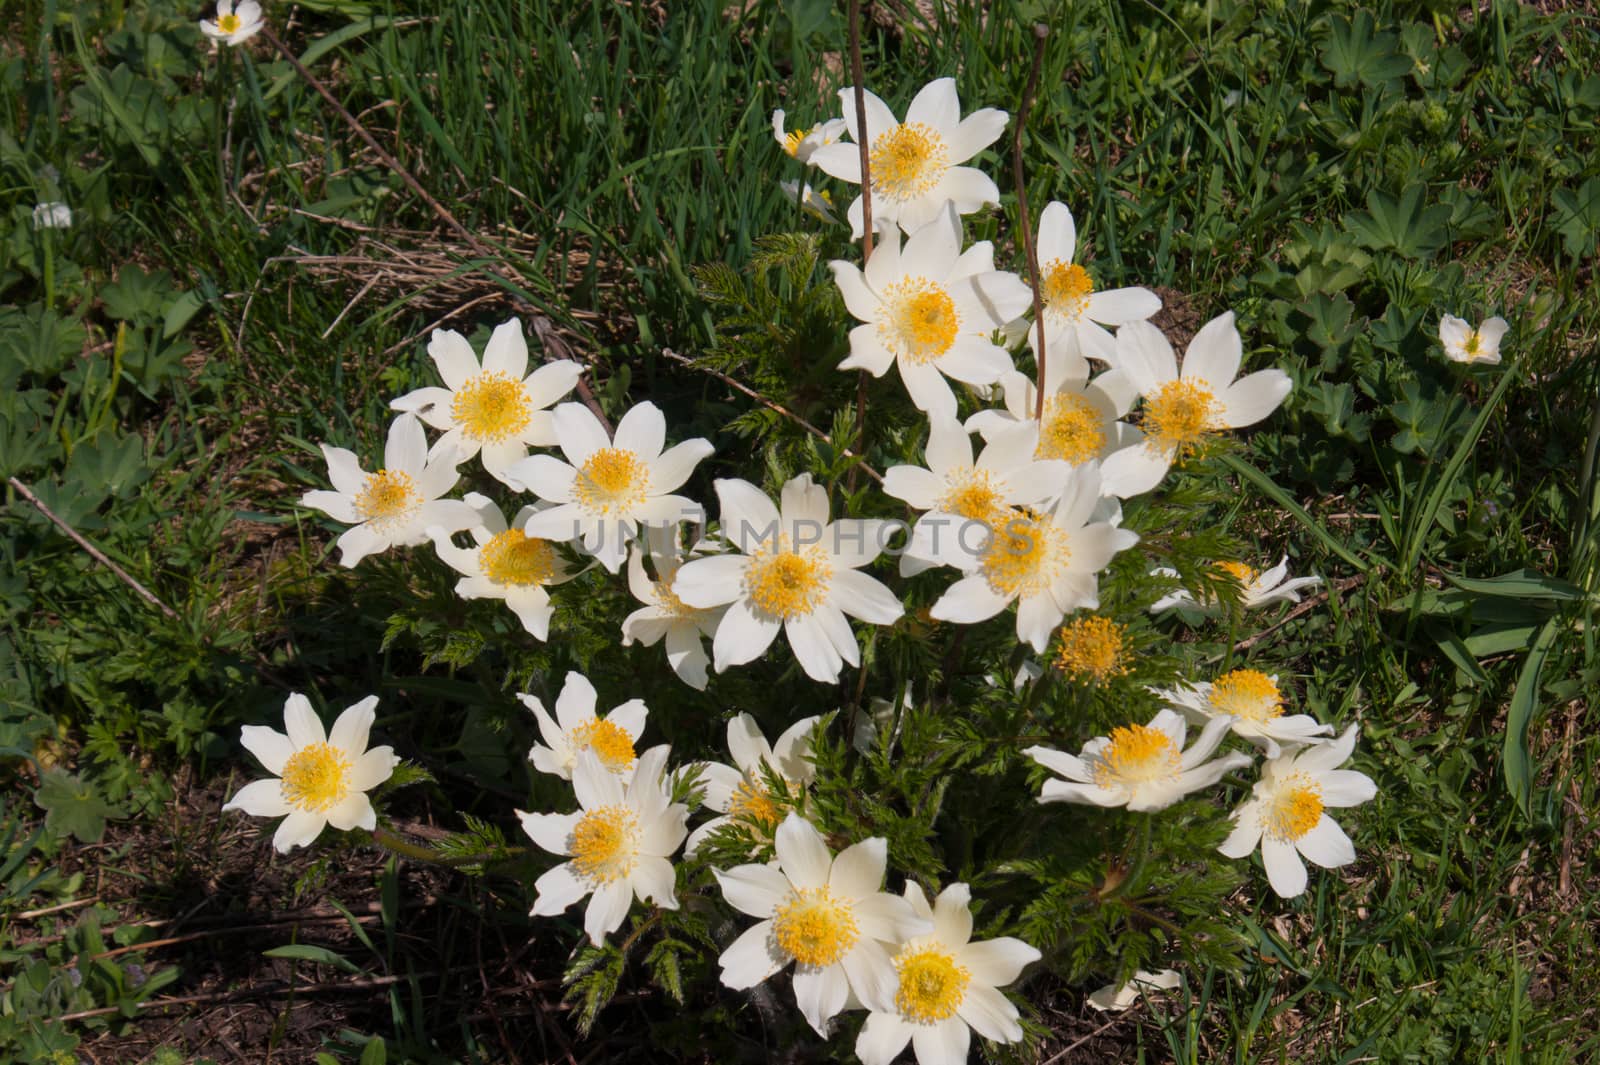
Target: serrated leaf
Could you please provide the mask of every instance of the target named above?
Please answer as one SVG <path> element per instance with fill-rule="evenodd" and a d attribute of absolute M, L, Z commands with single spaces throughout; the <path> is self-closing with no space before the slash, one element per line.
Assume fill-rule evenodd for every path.
<path fill-rule="evenodd" d="M 60 769 L 45 770 L 34 796 L 35 804 L 46 811 L 45 824 L 51 831 L 70 834 L 84 843 L 98 843 L 103 837 L 106 819 L 122 816 L 122 811 L 104 801 L 92 786 L 79 776 Z"/>
<path fill-rule="evenodd" d="M 1600 178 L 1589 178 L 1578 190 L 1558 189 L 1552 195 L 1553 223 L 1561 236 L 1568 252 L 1575 257 L 1592 256 L 1600 239 Z"/>
<path fill-rule="evenodd" d="M 1350 19 L 1334 17 L 1329 21 L 1329 37 L 1321 53 L 1324 66 L 1335 75 L 1335 85 L 1347 89 L 1359 83 L 1374 87 L 1404 76 L 1412 70 L 1412 60 L 1397 51 L 1398 38 L 1391 31 L 1377 32 L 1373 16 L 1368 10 L 1360 10 Z"/>
<path fill-rule="evenodd" d="M 1368 193 L 1366 211 L 1355 211 L 1345 216 L 1345 222 L 1364 246 L 1377 250 L 1391 250 L 1407 258 L 1428 258 L 1444 246 L 1448 238 L 1447 225 L 1451 213 L 1449 207 L 1438 204 L 1424 207 L 1425 188 L 1418 184 L 1408 187 L 1398 199 L 1375 189 Z"/>

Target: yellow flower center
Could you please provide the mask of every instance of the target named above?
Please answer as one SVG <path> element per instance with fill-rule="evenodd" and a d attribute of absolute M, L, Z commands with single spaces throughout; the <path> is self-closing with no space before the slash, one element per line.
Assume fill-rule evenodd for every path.
<path fill-rule="evenodd" d="M 630 875 L 637 863 L 640 826 L 634 813 L 625 806 L 606 806 L 587 812 L 574 827 L 571 844 L 572 863 L 577 873 L 596 885 L 607 884 Z"/>
<path fill-rule="evenodd" d="M 708 612 L 705 608 L 692 607 L 684 603 L 671 591 L 671 579 L 652 582 L 652 588 L 657 607 L 674 618 L 689 619 Z"/>
<path fill-rule="evenodd" d="M 1126 627 L 1105 617 L 1092 615 L 1072 621 L 1061 630 L 1060 645 L 1056 660 L 1057 667 L 1073 678 L 1103 683 L 1113 677 L 1126 674 Z"/>
<path fill-rule="evenodd" d="M 1296 841 L 1312 830 L 1321 819 L 1324 808 L 1320 786 L 1302 773 L 1296 773 L 1280 785 L 1264 811 L 1264 829 L 1275 839 L 1288 842 Z"/>
<path fill-rule="evenodd" d="M 533 411 L 532 402 L 522 384 L 500 371 L 482 373 L 463 384 L 454 394 L 451 404 L 451 416 L 466 437 L 477 441 L 499 442 L 520 434 L 530 423 Z"/>
<path fill-rule="evenodd" d="M 1077 466 L 1099 455 L 1106 442 L 1106 433 L 1099 413 L 1087 397 L 1074 393 L 1058 393 L 1046 399 L 1040 435 L 1035 454 L 1037 459 L 1062 460 Z"/>
<path fill-rule="evenodd" d="M 874 194 L 902 201 L 912 199 L 931 191 L 943 176 L 949 165 L 947 148 L 943 139 L 935 130 L 921 123 L 905 123 L 875 138 L 869 153 L 871 180 Z"/>
<path fill-rule="evenodd" d="M 835 964 L 856 944 L 860 933 L 850 900 L 835 898 L 826 886 L 812 889 L 795 889 L 790 899 L 774 912 L 773 933 L 779 947 L 801 964 L 820 967 Z"/>
<path fill-rule="evenodd" d="M 1162 384 L 1153 396 L 1147 397 L 1143 417 L 1143 426 L 1149 445 L 1162 452 L 1172 452 L 1177 461 L 1189 454 L 1208 431 L 1216 427 L 1221 411 L 1213 394 L 1207 386 L 1194 380 L 1177 379 Z"/>
<path fill-rule="evenodd" d="M 952 955 L 935 944 L 922 945 L 909 944 L 892 960 L 898 976 L 895 1004 L 905 1018 L 917 1023 L 932 1023 L 952 1017 L 965 998 L 970 979 L 970 971 L 957 963 Z"/>
<path fill-rule="evenodd" d="M 541 585 L 548 582 L 556 575 L 559 559 L 552 545 L 546 541 L 528 536 L 520 530 L 510 529 L 491 538 L 480 550 L 479 563 L 482 573 L 495 584 L 520 586 Z"/>
<path fill-rule="evenodd" d="M 811 131 L 805 128 L 799 128 L 786 133 L 783 142 L 783 149 L 792 157 L 796 156 L 801 145 Z"/>
<path fill-rule="evenodd" d="M 236 14 L 231 14 L 219 15 L 217 22 L 218 28 L 221 32 L 230 34 L 237 31 L 241 25 L 241 20 Z"/>
<path fill-rule="evenodd" d="M 1463 348 L 1469 356 L 1476 356 L 1480 350 L 1481 342 L 1478 331 L 1473 331 L 1468 337 Z"/>
<path fill-rule="evenodd" d="M 381 525 L 391 524 L 405 516 L 423 501 L 412 477 L 404 472 L 384 469 L 367 475 L 364 486 L 353 502 L 357 511 L 365 520 Z"/>
<path fill-rule="evenodd" d="M 649 469 L 632 451 L 609 447 L 598 450 L 586 460 L 574 481 L 573 493 L 576 500 L 589 511 L 608 515 L 615 511 L 627 512 L 645 501 L 650 478 Z"/>
<path fill-rule="evenodd" d="M 1283 702 L 1279 688 L 1270 676 L 1254 669 L 1238 669 L 1223 675 L 1211 687 L 1208 702 L 1216 712 L 1259 724 L 1264 724 L 1283 715 Z"/>
<path fill-rule="evenodd" d="M 1048 311 L 1068 321 L 1076 321 L 1088 306 L 1088 298 L 1094 290 L 1093 280 L 1082 266 L 1057 259 L 1042 267 L 1041 299 Z"/>
<path fill-rule="evenodd" d="M 734 790 L 727 813 L 731 817 L 770 826 L 780 821 L 781 810 L 763 783 L 752 779 L 747 775 Z"/>
<path fill-rule="evenodd" d="M 890 351 L 915 363 L 927 363 L 944 355 L 954 343 L 960 328 L 960 317 L 951 298 L 943 286 L 921 277 L 909 277 L 888 286 L 883 295 L 884 314 L 876 326 L 879 338 Z"/>
<path fill-rule="evenodd" d="M 1168 735 L 1159 730 L 1138 724 L 1113 729 L 1107 746 L 1100 751 L 1093 767 L 1094 781 L 1103 788 L 1130 787 L 1158 781 L 1175 779 L 1181 770 L 1181 753 Z"/>
<path fill-rule="evenodd" d="M 936 510 L 992 525 L 1001 517 L 1005 509 L 1001 488 L 990 471 L 974 467 L 952 471 L 948 489 L 936 506 Z"/>
<path fill-rule="evenodd" d="M 1214 568 L 1232 576 L 1243 586 L 1247 587 L 1256 581 L 1261 572 L 1241 562 L 1223 561 L 1214 564 Z"/>
<path fill-rule="evenodd" d="M 622 727 L 606 719 L 596 718 L 573 729 L 569 737 L 574 757 L 586 748 L 593 750 L 604 768 L 613 773 L 621 774 L 634 765 L 635 758 L 633 737 Z"/>
<path fill-rule="evenodd" d="M 1044 593 L 1053 583 L 1071 557 L 1067 533 L 1047 517 L 1027 508 L 1011 511 L 1000 524 L 993 526 L 993 532 L 980 557 L 980 568 L 989 585 L 997 594 L 1025 598 Z"/>
<path fill-rule="evenodd" d="M 286 762 L 281 774 L 281 789 L 284 800 L 301 810 L 311 812 L 325 812 L 345 799 L 349 792 L 349 778 L 353 762 L 345 752 L 326 743 L 315 743 L 299 749 Z"/>
<path fill-rule="evenodd" d="M 746 571 L 744 583 L 745 593 L 755 607 L 766 614 L 784 620 L 810 614 L 826 599 L 833 571 L 827 553 L 819 546 L 815 545 L 795 550 L 789 550 L 785 537 L 776 550 L 759 552 L 754 555 Z"/>

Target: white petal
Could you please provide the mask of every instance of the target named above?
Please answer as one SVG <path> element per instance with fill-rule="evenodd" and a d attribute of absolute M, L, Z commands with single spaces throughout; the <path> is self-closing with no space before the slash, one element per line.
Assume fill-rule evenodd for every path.
<path fill-rule="evenodd" d="M 818 970 L 797 968 L 792 980 L 797 1004 L 802 1014 L 820 1036 L 826 1037 L 829 1020 L 844 1008 L 849 992 L 848 982 L 840 965 L 831 965 Z"/>
<path fill-rule="evenodd" d="M 591 884 L 577 876 L 571 863 L 563 863 L 548 870 L 535 881 L 536 898 L 532 911 L 533 915 L 552 916 L 561 913 L 590 892 Z"/>
<path fill-rule="evenodd" d="M 1282 898 L 1296 897 L 1305 891 L 1307 883 L 1307 871 L 1293 844 L 1282 841 L 1270 836 L 1264 836 L 1261 845 L 1263 861 L 1273 890 Z"/>
<path fill-rule="evenodd" d="M 571 853 L 569 844 L 574 828 L 584 815 L 581 811 L 568 814 L 547 814 L 522 812 L 518 811 L 518 818 L 525 833 L 541 848 L 553 854 L 566 855 Z"/>
<path fill-rule="evenodd" d="M 967 944 L 959 953 L 958 961 L 969 969 L 975 982 L 995 987 L 1007 985 L 1016 980 L 1025 966 L 1039 960 L 1042 956 L 1039 950 L 1019 939 L 1010 936 Z"/>
<path fill-rule="evenodd" d="M 1004 111 L 992 108 L 983 108 L 964 118 L 948 141 L 949 160 L 953 163 L 965 162 L 998 140 L 1003 133 L 1008 121 L 1008 114 Z"/>
<path fill-rule="evenodd" d="M 428 449 L 424 430 L 419 419 L 413 414 L 400 414 L 390 427 L 385 448 L 385 468 L 392 471 L 401 471 L 415 476 L 422 473 L 427 462 Z"/>
<path fill-rule="evenodd" d="M 375 709 L 379 698 L 374 695 L 363 699 L 344 710 L 336 720 L 329 736 L 328 743 L 354 757 L 366 752 L 371 725 L 375 718 Z"/>
<path fill-rule="evenodd" d="M 745 575 L 750 563 L 749 556 L 723 555 L 690 560 L 676 572 L 671 591 L 685 604 L 696 607 L 707 608 L 730 603 L 742 595 Z"/>
<path fill-rule="evenodd" d="M 743 990 L 765 981 L 791 960 L 773 950 L 772 921 L 763 921 L 747 929 L 719 958 L 722 984 L 734 990 Z"/>
<path fill-rule="evenodd" d="M 775 539 L 779 530 L 779 510 L 766 495 L 749 482 L 738 479 L 719 479 L 713 483 L 720 502 L 720 522 L 722 535 L 744 553 L 754 553 L 764 543 Z"/>
<path fill-rule="evenodd" d="M 298 502 L 301 506 L 320 510 L 337 521 L 345 523 L 358 523 L 365 519 L 350 496 L 331 491 L 321 490 L 313 490 L 305 493 Z"/>
<path fill-rule="evenodd" d="M 1255 424 L 1268 416 L 1279 407 L 1292 389 L 1292 381 L 1282 370 L 1268 369 L 1247 375 L 1236 382 L 1220 397 L 1223 408 L 1223 421 L 1228 427 L 1239 428 Z"/>
<path fill-rule="evenodd" d="M 863 898 L 879 891 L 882 886 L 887 863 L 887 842 L 884 838 L 873 837 L 854 844 L 841 851 L 834 860 L 828 880 L 829 889 L 833 894 L 852 899 Z"/>
<path fill-rule="evenodd" d="M 664 858 L 650 855 L 643 855 L 638 860 L 638 864 L 630 877 L 633 890 L 638 898 L 665 909 L 678 909 L 678 903 L 675 893 L 675 874 L 671 863 Z"/>
<path fill-rule="evenodd" d="M 606 936 L 621 926 L 633 903 L 633 893 L 627 881 L 620 879 L 596 888 L 588 905 L 585 916 L 584 927 L 594 947 L 602 946 Z"/>
<path fill-rule="evenodd" d="M 1010 601 L 1009 597 L 996 593 L 983 576 L 974 576 L 961 579 L 951 586 L 931 608 L 930 615 L 933 619 L 968 624 L 984 621 L 1002 611 Z"/>
<path fill-rule="evenodd" d="M 916 1025 L 911 1028 L 914 1054 L 918 1065 L 966 1065 L 970 1052 L 971 1029 L 959 1015 L 930 1025 Z"/>
<path fill-rule="evenodd" d="M 273 839 L 274 848 L 280 853 L 286 854 L 296 847 L 309 846 L 321 832 L 327 821 L 326 817 L 319 813 L 296 809 L 289 813 L 279 825 Z"/>
<path fill-rule="evenodd" d="M 562 690 L 558 694 L 555 705 L 555 717 L 562 732 L 566 733 L 596 717 L 597 693 L 592 684 L 584 675 L 575 671 L 569 671 L 565 676 Z"/>
<path fill-rule="evenodd" d="M 1356 860 L 1356 852 L 1352 842 L 1337 823 L 1324 814 L 1315 825 L 1295 842 L 1295 848 L 1310 861 L 1324 868 L 1332 869 L 1347 865 Z"/>
<path fill-rule="evenodd" d="M 1089 297 L 1086 313 L 1091 320 L 1113 326 L 1120 326 L 1128 322 L 1148 319 L 1162 308 L 1161 299 L 1153 292 L 1143 287 L 1128 287 L 1094 292 Z M 1233 381 L 1231 375 L 1224 379 L 1223 384 Z"/>
<path fill-rule="evenodd" d="M 811 889 L 821 887 L 827 883 L 833 859 L 818 830 L 797 813 L 791 811 L 776 831 L 774 843 L 777 856 L 783 871 L 796 888 Z"/>
<path fill-rule="evenodd" d="M 1022 1032 L 1017 1020 L 1018 1014 L 1016 1008 L 994 987 L 974 981 L 968 988 L 967 994 L 958 1008 L 958 1015 L 983 1037 L 998 1042 L 1013 1042 L 1021 1038 Z"/>
<path fill-rule="evenodd" d="M 828 264 L 849 312 L 862 322 L 875 322 L 880 312 L 880 301 L 878 295 L 868 286 L 860 269 L 850 262 L 843 260 L 834 260 Z"/>
<path fill-rule="evenodd" d="M 1376 784 L 1366 774 L 1351 770 L 1329 770 L 1319 775 L 1316 780 L 1321 789 L 1323 805 L 1334 808 L 1351 807 L 1367 802 L 1376 795 Z"/>
<path fill-rule="evenodd" d="M 223 807 L 224 811 L 239 810 L 251 816 L 266 817 L 278 817 L 289 813 L 293 808 L 283 794 L 282 782 L 277 778 L 254 781 L 239 789 Z"/>
<path fill-rule="evenodd" d="M 1242 358 L 1242 340 L 1236 327 L 1233 312 L 1228 311 L 1204 324 L 1191 341 L 1186 353 L 1182 369 L 1182 377 L 1186 380 L 1197 380 L 1209 385 L 1213 392 L 1225 391 L 1235 380 Z"/>
<path fill-rule="evenodd" d="M 883 1012 L 872 1012 L 863 1025 L 855 1044 L 855 1053 L 864 1065 L 890 1065 L 911 1039 L 913 1027 L 894 1014 Z"/>
<path fill-rule="evenodd" d="M 613 439 L 613 446 L 619 449 L 633 452 L 641 460 L 651 463 L 661 455 L 665 444 L 666 425 L 664 415 L 653 403 L 646 401 L 638 404 L 625 413 L 617 425 Z M 653 493 L 657 486 L 652 482 L 651 489 Z M 673 486 L 661 488 L 668 492 Z"/>
<path fill-rule="evenodd" d="M 434 330 L 427 352 L 432 357 L 446 387 L 453 391 L 460 389 L 464 384 L 481 372 L 479 361 L 470 344 L 461 334 L 452 330 Z"/>
<path fill-rule="evenodd" d="M 284 709 L 286 732 L 290 744 L 297 750 L 313 745 L 326 742 L 327 737 L 322 722 L 304 695 L 294 692 L 287 698 Z"/>
<path fill-rule="evenodd" d="M 886 625 L 894 622 L 903 615 L 903 606 L 897 596 L 881 582 L 854 569 L 841 569 L 834 573 L 830 586 L 830 598 L 833 604 L 847 614 L 872 624 Z"/>
<path fill-rule="evenodd" d="M 736 909 L 751 916 L 764 919 L 772 916 L 776 908 L 785 902 L 792 893 L 789 879 L 780 870 L 769 865 L 747 864 L 725 870 L 712 870 L 727 902 Z"/>
<path fill-rule="evenodd" d="M 1176 358 L 1169 343 L 1159 329 L 1147 322 L 1135 321 L 1121 327 L 1116 336 L 1116 364 L 1140 395 L 1149 396 L 1167 382 L 1178 379 Z"/>
<path fill-rule="evenodd" d="M 902 382 L 914 405 L 931 417 L 954 418 L 956 414 L 956 400 L 944 377 L 934 365 L 917 363 L 902 359 L 896 361 Z"/>
<path fill-rule="evenodd" d="M 680 443 L 666 450 L 650 466 L 650 492 L 663 493 L 674 491 L 686 481 L 700 462 L 713 453 L 714 449 L 710 442 L 702 438 L 695 438 Z"/>
<path fill-rule="evenodd" d="M 573 467 L 580 467 L 597 451 L 611 446 L 611 441 L 602 425 L 592 412 L 583 403 L 563 403 L 554 408 L 552 415 L 561 450 Z"/>
<path fill-rule="evenodd" d="M 356 758 L 350 772 L 349 785 L 352 789 L 365 792 L 388 780 L 401 760 L 389 746 L 379 746 L 367 751 Z"/>
<path fill-rule="evenodd" d="M 285 734 L 265 726 L 246 725 L 241 728 L 241 743 L 262 765 L 267 771 L 275 776 L 280 776 L 286 762 L 295 753 L 296 747 Z"/>
<path fill-rule="evenodd" d="M 842 657 L 813 613 L 791 617 L 783 623 L 786 636 L 797 661 L 808 676 L 822 683 L 837 683 L 843 663 Z"/>
<path fill-rule="evenodd" d="M 325 812 L 329 824 L 336 829 L 343 831 L 360 828 L 370 831 L 376 827 L 376 814 L 368 797 L 363 792 L 354 792 Z"/>
<path fill-rule="evenodd" d="M 526 374 L 528 361 L 528 348 L 520 321 L 514 317 L 495 328 L 484 350 L 482 366 L 485 372 L 499 372 L 520 383 Z"/>

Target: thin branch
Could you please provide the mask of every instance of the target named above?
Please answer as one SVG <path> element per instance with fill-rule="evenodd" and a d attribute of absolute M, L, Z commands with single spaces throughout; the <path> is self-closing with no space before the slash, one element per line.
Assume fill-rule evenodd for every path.
<path fill-rule="evenodd" d="M 1049 31 L 1044 24 L 1034 24 L 1035 46 L 1032 65 L 1013 132 L 1013 160 L 1014 178 L 1018 199 L 1024 252 L 1030 279 L 1036 328 L 1036 368 L 1037 378 L 1035 420 L 1042 422 L 1045 399 L 1046 361 L 1045 330 L 1037 254 L 1032 235 L 1032 223 L 1027 201 L 1026 185 L 1022 157 L 1022 136 L 1036 90 Z"/>
<path fill-rule="evenodd" d="M 860 42 L 860 0 L 851 0 L 849 15 L 849 44 L 854 103 L 861 184 L 863 268 L 873 252 L 873 229 L 870 148 L 870 139 L 867 127 L 863 65 Z M 856 405 L 856 448 L 864 454 L 866 448 L 868 374 L 864 369 L 859 371 Z M 849 481 L 850 489 L 855 488 L 853 471 Z"/>
<path fill-rule="evenodd" d="M 106 567 L 120 580 L 169 618 L 177 620 L 180 616 L 142 584 L 53 512 L 21 481 L 13 476 L 7 478 L 9 484 L 47 519 L 94 559 Z"/>

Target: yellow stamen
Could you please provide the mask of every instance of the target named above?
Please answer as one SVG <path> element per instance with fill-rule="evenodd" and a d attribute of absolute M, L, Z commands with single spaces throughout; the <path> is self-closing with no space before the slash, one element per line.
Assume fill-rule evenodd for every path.
<path fill-rule="evenodd" d="M 836 963 L 856 944 L 860 933 L 851 902 L 834 896 L 826 886 L 812 889 L 796 889 L 790 899 L 774 912 L 773 931 L 778 946 L 802 965 L 822 967 Z"/>
<path fill-rule="evenodd" d="M 965 998 L 971 975 L 967 968 L 956 963 L 953 955 L 934 944 L 919 946 L 913 943 L 902 949 L 892 961 L 899 977 L 895 999 L 896 1006 L 907 1020 L 925 1024 L 945 1020 L 954 1015 Z"/>
<path fill-rule="evenodd" d="M 1264 724 L 1283 715 L 1283 700 L 1278 686 L 1270 676 L 1254 669 L 1238 669 L 1223 675 L 1211 687 L 1208 702 L 1218 713 L 1259 724 Z"/>
<path fill-rule="evenodd" d="M 798 150 L 805 139 L 812 130 L 804 128 L 798 128 L 786 133 L 783 142 L 783 149 L 792 157 L 797 156 Z"/>
<path fill-rule="evenodd" d="M 733 792 L 728 810 L 728 816 L 769 826 L 774 825 L 781 819 L 782 811 L 763 783 L 746 775 Z"/>
<path fill-rule="evenodd" d="M 1100 413 L 1086 397 L 1075 393 L 1057 393 L 1046 400 L 1038 445 L 1035 454 L 1035 458 L 1062 460 L 1077 466 L 1098 456 L 1106 443 L 1106 434 Z"/>
<path fill-rule="evenodd" d="M 597 450 L 586 460 L 574 481 L 573 494 L 577 502 L 591 512 L 608 515 L 615 511 L 628 511 L 642 503 L 646 499 L 650 476 L 649 467 L 628 450 L 610 447 Z"/>
<path fill-rule="evenodd" d="M 810 614 L 826 599 L 833 571 L 828 555 L 820 546 L 814 545 L 794 550 L 789 548 L 787 538 L 782 538 L 776 550 L 760 551 L 753 555 L 744 579 L 745 592 L 754 606 L 765 614 L 784 620 Z"/>
<path fill-rule="evenodd" d="M 464 383 L 454 394 L 451 404 L 451 416 L 469 439 L 481 442 L 499 442 L 515 436 L 526 429 L 532 418 L 533 404 L 522 384 L 503 372 L 483 372 Z"/>
<path fill-rule="evenodd" d="M 1481 344 L 1480 334 L 1474 330 L 1468 337 L 1463 348 L 1469 356 L 1476 356 L 1480 350 Z"/>
<path fill-rule="evenodd" d="M 299 749 L 287 759 L 281 774 L 281 792 L 286 801 L 301 810 L 311 812 L 324 812 L 341 802 L 349 794 L 349 778 L 353 763 L 345 752 L 326 743 L 315 743 Z"/>
<path fill-rule="evenodd" d="M 1243 586 L 1247 588 L 1259 578 L 1261 572 L 1244 563 L 1231 561 L 1222 561 L 1214 563 L 1213 567 L 1232 576 Z"/>
<path fill-rule="evenodd" d="M 869 160 L 873 193 L 895 200 L 909 200 L 931 191 L 939 182 L 948 168 L 948 150 L 943 139 L 935 130 L 921 123 L 905 123 L 875 138 L 870 149 Z"/>
<path fill-rule="evenodd" d="M 559 564 L 558 556 L 549 542 L 528 536 L 520 530 L 510 528 L 494 537 L 482 547 L 479 556 L 479 565 L 483 574 L 494 584 L 524 586 L 546 584 L 556 575 Z"/>
<path fill-rule="evenodd" d="M 1176 379 L 1162 384 L 1153 396 L 1147 397 L 1143 417 L 1143 428 L 1150 446 L 1161 452 L 1172 453 L 1175 461 L 1180 461 L 1192 452 L 1207 432 L 1217 428 L 1221 410 L 1211 390 L 1198 380 Z"/>
<path fill-rule="evenodd" d="M 1056 663 L 1058 668 L 1071 677 L 1103 684 L 1113 677 L 1126 674 L 1126 627 L 1105 617 L 1092 615 L 1075 620 L 1062 628 Z"/>
<path fill-rule="evenodd" d="M 909 277 L 885 287 L 882 298 L 885 313 L 876 326 L 879 338 L 892 353 L 918 364 L 930 362 L 948 353 L 960 330 L 960 317 L 952 299 L 943 286 L 921 277 Z"/>
<path fill-rule="evenodd" d="M 1094 760 L 1093 775 L 1096 783 L 1105 788 L 1134 785 L 1175 779 L 1181 771 L 1181 753 L 1168 735 L 1159 730 L 1142 725 L 1134 724 L 1113 729 L 1107 746 L 1102 749 Z"/>
<path fill-rule="evenodd" d="M 235 32 L 241 27 L 241 20 L 236 14 L 227 14 L 218 16 L 217 24 L 218 28 L 221 32 L 230 34 Z"/>
<path fill-rule="evenodd" d="M 391 524 L 405 516 L 423 501 L 421 495 L 417 490 L 413 478 L 404 472 L 384 469 L 367 475 L 363 488 L 354 501 L 354 506 L 363 519 L 381 526 Z"/>
<path fill-rule="evenodd" d="M 1040 294 L 1047 311 L 1069 321 L 1077 321 L 1087 308 L 1088 298 L 1094 290 L 1093 280 L 1082 266 L 1056 259 L 1041 268 Z"/>
<path fill-rule="evenodd" d="M 994 592 L 1007 596 L 1027 598 L 1045 592 L 1054 582 L 1071 557 L 1067 532 L 1055 525 L 1048 515 L 1039 514 L 1028 507 L 1010 511 L 995 529 L 980 557 L 981 572 Z"/>
<path fill-rule="evenodd" d="M 614 773 L 622 773 L 633 766 L 635 760 L 634 739 L 624 728 L 607 719 L 596 718 L 573 729 L 570 736 L 574 757 L 586 748 L 593 750 L 604 768 Z"/>
<path fill-rule="evenodd" d="M 605 806 L 587 812 L 574 827 L 571 844 L 572 863 L 578 874 L 596 885 L 607 884 L 629 875 L 637 864 L 640 825 L 634 813 L 625 806 Z"/>
<path fill-rule="evenodd" d="M 1297 841 L 1313 829 L 1322 818 L 1324 807 L 1320 787 L 1303 773 L 1296 773 L 1280 784 L 1263 812 L 1264 830 L 1277 840 L 1289 842 Z"/>
<path fill-rule="evenodd" d="M 950 484 L 945 494 L 936 505 L 937 510 L 992 525 L 1005 511 L 1002 489 L 990 471 L 975 467 L 953 470 Z"/>

